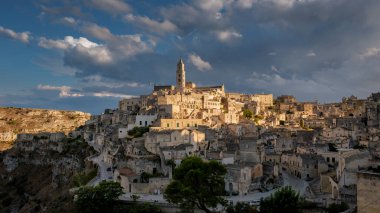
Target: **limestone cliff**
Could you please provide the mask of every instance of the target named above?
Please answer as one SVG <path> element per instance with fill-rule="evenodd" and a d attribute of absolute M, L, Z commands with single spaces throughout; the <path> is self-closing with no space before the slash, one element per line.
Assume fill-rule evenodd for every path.
<path fill-rule="evenodd" d="M 0 153 L 0 212 L 73 212 L 72 197 L 69 193 L 69 189 L 87 183 L 83 178 L 88 178 L 87 174 L 92 173 L 96 174 L 96 169 L 87 159 L 87 157 L 95 154 L 95 150 L 84 141 L 81 136 L 74 138 L 63 137 L 53 140 L 51 136 L 59 133 L 40 133 L 34 135 L 31 140 L 17 140 L 15 145 L 10 149 Z M 83 180 L 84 182 L 77 182 L 77 180 Z"/>
<path fill-rule="evenodd" d="M 9 107 L 0 107 L 0 152 L 4 150 L 8 149 L 12 146 L 13 142 L 16 138 L 17 134 L 22 133 L 29 133 L 52 132 L 62 132 L 67 133 L 82 125 L 90 118 L 90 114 L 78 111 L 49 110 L 45 109 L 17 108 Z"/>

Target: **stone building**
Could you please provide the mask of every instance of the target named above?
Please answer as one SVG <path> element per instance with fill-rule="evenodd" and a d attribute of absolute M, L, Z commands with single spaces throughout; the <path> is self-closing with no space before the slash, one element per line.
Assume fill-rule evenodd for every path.
<path fill-rule="evenodd" d="M 380 209 L 380 202 L 378 201 L 380 196 L 380 173 L 372 171 L 358 171 L 357 174 L 357 205 L 358 213 L 378 213 Z"/>
<path fill-rule="evenodd" d="M 281 157 L 281 162 L 282 166 L 295 176 L 301 179 L 311 179 L 319 177 L 320 174 L 328 171 L 328 166 L 324 159 L 320 156 L 316 155 L 304 154 L 283 154 Z"/>

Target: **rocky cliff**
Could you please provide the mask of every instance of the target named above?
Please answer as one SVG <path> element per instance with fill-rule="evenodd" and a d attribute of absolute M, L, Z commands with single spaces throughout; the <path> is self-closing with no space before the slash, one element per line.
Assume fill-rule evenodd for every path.
<path fill-rule="evenodd" d="M 67 133 L 82 125 L 90 118 L 90 114 L 78 111 L 47 110 L 45 109 L 16 108 L 10 107 L 0 107 L 0 152 L 4 150 L 8 149 L 12 146 L 13 142 L 16 138 L 17 134 L 22 133 L 29 133 L 52 132 L 62 132 Z"/>
<path fill-rule="evenodd" d="M 95 150 L 86 143 L 82 138 L 82 136 L 74 138 L 62 137 L 57 140 L 52 140 L 52 135 L 60 133 L 40 133 L 33 136 L 31 140 L 17 140 L 15 145 L 10 149 L 0 153 L 0 212 L 73 212 L 73 198 L 68 189 L 86 184 L 93 176 L 87 176 L 91 173 L 96 175 L 96 171 L 91 162 L 87 161 L 87 157 L 95 154 Z"/>

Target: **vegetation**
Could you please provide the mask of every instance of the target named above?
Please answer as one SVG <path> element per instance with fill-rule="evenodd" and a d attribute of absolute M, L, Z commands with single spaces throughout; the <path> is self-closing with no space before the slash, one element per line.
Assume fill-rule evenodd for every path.
<path fill-rule="evenodd" d="M 118 182 L 112 182 L 102 182 L 98 185 L 94 187 L 83 187 L 78 190 L 76 194 L 75 204 L 78 212 L 84 212 L 82 213 L 89 212 L 112 212 L 115 203 L 119 196 L 123 194 L 122 188 Z"/>
<path fill-rule="evenodd" d="M 169 165 L 172 167 L 173 171 L 176 166 L 176 164 L 174 160 L 172 159 L 168 160 L 165 162 L 165 166 L 166 165 L 170 166 Z"/>
<path fill-rule="evenodd" d="M 338 213 L 343 212 L 348 209 L 349 209 L 349 206 L 344 202 L 343 202 L 339 204 L 334 203 L 330 204 L 327 208 L 327 212 L 330 213 Z"/>
<path fill-rule="evenodd" d="M 9 120 L 11 121 L 7 121 L 6 124 L 10 125 L 14 125 L 18 124 L 18 121 L 14 120 Z"/>
<path fill-rule="evenodd" d="M 336 144 L 332 143 L 328 143 L 329 149 L 329 151 L 333 152 L 337 152 L 338 151 L 336 147 Z"/>
<path fill-rule="evenodd" d="M 376 173 L 380 173 L 380 165 L 376 166 L 378 167 L 373 167 L 371 166 L 367 169 L 370 171 L 372 171 Z"/>
<path fill-rule="evenodd" d="M 208 213 L 212 211 L 208 208 L 214 208 L 219 204 L 225 205 L 226 203 L 224 198 L 225 188 L 224 176 L 227 171 L 223 165 L 216 161 L 203 162 L 201 158 L 197 157 L 186 157 L 174 171 L 173 181 L 168 186 L 164 193 L 165 199 L 172 203 L 179 204 L 184 209 L 191 209 L 198 208 Z"/>
<path fill-rule="evenodd" d="M 254 213 L 258 212 L 255 208 L 251 206 L 247 203 L 243 202 L 236 202 L 238 203 L 234 206 L 230 204 L 227 208 L 226 211 L 226 213 Z"/>
<path fill-rule="evenodd" d="M 247 109 L 246 108 L 243 112 L 243 116 L 248 119 L 251 119 L 253 116 L 253 112 L 251 110 Z"/>
<path fill-rule="evenodd" d="M 132 130 L 128 131 L 128 135 L 135 137 L 133 138 L 142 137 L 144 133 L 149 132 L 149 127 L 134 127 Z"/>
<path fill-rule="evenodd" d="M 145 172 L 142 172 L 141 175 L 141 182 L 144 183 L 148 183 L 150 178 L 158 177 L 162 177 L 165 176 L 161 173 L 155 173 L 153 174 Z"/>
<path fill-rule="evenodd" d="M 287 187 L 282 188 L 271 195 L 271 196 L 261 200 L 260 205 L 260 212 L 267 213 L 285 212 L 294 213 L 301 212 L 302 206 L 302 201 L 299 194 L 295 191 L 289 186 L 285 186 Z"/>
<path fill-rule="evenodd" d="M 123 194 L 122 189 L 119 183 L 115 182 L 101 182 L 98 186 L 92 187 L 84 187 L 80 188 L 76 194 L 75 204 L 77 212 L 82 212 L 84 213 L 89 212 L 93 213 L 110 212 L 117 212 L 140 213 L 160 213 L 163 211 L 156 206 L 152 204 L 144 203 L 140 204 L 136 202 L 140 197 L 136 195 L 132 195 L 133 202 L 129 204 L 118 200 L 118 197 Z"/>
<path fill-rule="evenodd" d="M 365 145 L 360 144 L 356 144 L 353 148 L 354 149 L 361 149 L 359 150 L 367 149 L 367 146 Z"/>
<path fill-rule="evenodd" d="M 97 175 L 97 169 L 93 169 L 87 173 L 79 173 L 75 175 L 74 176 L 74 185 L 77 187 L 83 186 L 85 185 Z"/>
<path fill-rule="evenodd" d="M 264 117 L 263 115 L 255 115 L 254 117 L 254 121 L 257 125 L 259 121 L 265 118 Z"/>

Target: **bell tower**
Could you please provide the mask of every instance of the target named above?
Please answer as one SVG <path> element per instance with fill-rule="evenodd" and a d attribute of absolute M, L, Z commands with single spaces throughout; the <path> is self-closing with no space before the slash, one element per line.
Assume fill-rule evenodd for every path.
<path fill-rule="evenodd" d="M 177 86 L 176 84 L 177 89 L 181 89 L 181 90 L 185 88 L 186 84 L 185 75 L 185 66 L 181 57 L 179 61 L 177 64 L 176 78 Z"/>

